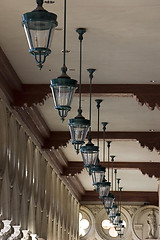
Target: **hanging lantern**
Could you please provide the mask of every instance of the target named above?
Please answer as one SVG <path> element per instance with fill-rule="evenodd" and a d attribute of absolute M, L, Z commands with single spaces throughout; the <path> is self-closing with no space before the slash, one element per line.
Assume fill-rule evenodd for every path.
<path fill-rule="evenodd" d="M 104 177 L 102 184 L 101 182 L 99 185 L 99 189 L 98 187 L 99 194 L 99 198 L 103 198 L 104 196 L 108 196 L 110 189 L 111 183 L 106 181 Z"/>
<path fill-rule="evenodd" d="M 121 220 L 119 220 L 118 223 L 115 228 L 117 230 L 115 231 L 120 231 L 122 227 L 123 223 L 123 221 Z"/>
<path fill-rule="evenodd" d="M 125 226 L 123 224 L 118 232 L 118 236 L 121 238 L 124 234 Z"/>
<path fill-rule="evenodd" d="M 69 119 L 69 127 L 71 135 L 72 143 L 73 144 L 75 149 L 78 155 L 81 145 L 84 144 L 87 133 L 90 125 L 90 121 L 86 119 L 83 117 L 81 116 L 83 115 L 79 115 L 73 119 Z"/>
<path fill-rule="evenodd" d="M 102 184 L 105 174 L 105 167 L 101 166 L 99 163 L 96 165 L 91 167 L 89 171 L 90 173 L 91 176 L 92 174 L 92 179 L 94 188 L 98 191 L 99 185 L 101 182 Z"/>
<path fill-rule="evenodd" d="M 113 194 L 109 193 L 108 196 L 104 196 L 103 199 L 104 208 L 106 209 L 107 214 L 109 214 L 111 209 L 112 209 L 113 203 L 115 198 Z"/>
<path fill-rule="evenodd" d="M 91 131 L 91 99 L 92 89 L 92 85 L 93 73 L 94 73 L 96 69 L 87 69 L 89 73 L 90 81 L 90 106 L 89 110 L 90 120 L 89 118 L 90 122 L 90 125 L 88 137 L 88 142 L 85 146 L 81 147 L 81 151 L 82 157 L 84 163 L 84 167 L 88 168 L 92 166 L 92 165 L 96 165 L 99 149 L 99 147 L 98 146 L 94 146 L 93 142 L 92 144 Z"/>
<path fill-rule="evenodd" d="M 73 79 L 72 79 L 67 75 L 66 58 L 66 0 L 64 0 L 64 40 L 63 59 L 63 67 L 61 68 L 62 74 L 57 78 L 50 81 L 51 83 L 50 87 L 51 87 L 55 108 L 56 109 L 58 110 L 58 113 L 62 121 L 64 121 L 65 117 L 69 114 L 68 113 L 71 109 L 71 105 L 74 94 L 77 87 L 77 81 Z"/>
<path fill-rule="evenodd" d="M 111 209 L 109 214 L 109 218 L 113 221 L 116 216 L 116 214 L 118 210 L 118 206 L 115 204 L 113 204 L 112 209 Z"/>
<path fill-rule="evenodd" d="M 86 145 L 81 147 L 81 151 L 82 157 L 84 163 L 84 167 L 88 168 L 92 166 L 92 165 L 96 165 L 98 154 L 99 151 L 98 146 L 93 146 L 95 145 L 91 142 L 88 142 Z"/>
<path fill-rule="evenodd" d="M 52 78 L 50 87 L 51 87 L 55 108 L 56 109 L 58 110 L 58 113 L 62 121 L 64 121 L 65 117 L 69 114 L 68 113 L 71 109 L 71 105 L 74 94 L 77 87 L 77 81 L 73 79 L 72 79 L 65 73 L 64 72 L 61 76 L 56 79 L 53 79 Z"/>
<path fill-rule="evenodd" d="M 37 0 L 37 8 L 31 12 L 26 12 L 28 13 L 23 14 L 23 20 L 22 24 L 24 28 L 28 43 L 29 47 L 29 53 L 33 55 L 38 66 L 41 69 L 46 59 L 46 58 L 51 52 L 50 48 L 55 28 L 58 24 L 56 20 L 57 19 L 57 15 L 53 13 L 51 13 L 47 11 L 42 7 L 43 3 L 43 1 L 41 0 Z"/>
<path fill-rule="evenodd" d="M 82 116 L 81 99 L 81 83 L 82 59 L 82 45 L 83 35 L 86 31 L 86 29 L 84 28 L 80 28 L 76 30 L 79 35 L 80 45 L 80 74 L 79 91 L 79 102 L 78 115 L 73 119 L 69 119 L 69 128 L 71 136 L 72 142 L 77 153 L 78 155 L 81 146 L 83 145 L 89 128 L 90 126 L 90 121 L 86 119 Z"/>
<path fill-rule="evenodd" d="M 116 217 L 114 219 L 113 223 L 114 225 L 118 225 L 119 221 L 121 220 L 121 216 L 120 212 L 117 212 Z"/>

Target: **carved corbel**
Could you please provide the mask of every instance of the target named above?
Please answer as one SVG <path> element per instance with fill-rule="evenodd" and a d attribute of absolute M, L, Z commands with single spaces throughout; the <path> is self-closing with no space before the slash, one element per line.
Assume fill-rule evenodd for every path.
<path fill-rule="evenodd" d="M 136 98 L 136 99 L 139 103 L 139 104 L 143 106 L 145 104 L 150 110 L 154 110 L 156 106 L 160 111 L 160 91 L 159 93 L 160 88 L 158 85 L 156 90 L 156 88 L 154 88 L 153 92 L 150 88 L 149 90 L 151 90 L 146 92 L 144 90 L 143 94 L 142 92 L 137 92 L 134 94 Z"/>
<path fill-rule="evenodd" d="M 68 132 L 67 131 L 64 135 L 64 132 L 58 131 L 53 131 L 55 132 L 50 132 L 50 137 L 46 139 L 45 138 L 44 147 L 45 148 L 53 149 L 51 148 L 57 149 L 61 147 L 66 147 L 69 142 L 71 137 L 70 138 L 70 133 Z"/>
<path fill-rule="evenodd" d="M 28 107 L 35 106 L 38 104 L 40 105 L 44 105 L 44 103 L 47 99 L 51 97 L 52 95 L 49 84 L 38 84 L 40 85 L 34 84 L 23 84 L 22 87 L 21 91 L 17 91 L 15 92 L 13 106 L 17 106 L 21 107 L 26 106 Z"/>
<path fill-rule="evenodd" d="M 160 175 L 159 166 L 155 167 L 154 168 L 155 164 L 157 163 L 151 163 L 151 166 L 150 168 L 146 167 L 141 167 L 140 170 L 144 176 L 146 173 L 148 176 L 152 178 L 153 176 L 157 178 L 160 178 Z M 152 167 L 153 164 L 154 166 Z"/>
<path fill-rule="evenodd" d="M 159 153 L 160 151 L 160 136 L 155 136 L 151 137 L 151 135 L 148 139 L 147 137 L 145 138 L 137 138 L 137 140 L 143 148 L 146 147 L 151 151 L 155 150 L 154 149 L 158 151 Z"/>

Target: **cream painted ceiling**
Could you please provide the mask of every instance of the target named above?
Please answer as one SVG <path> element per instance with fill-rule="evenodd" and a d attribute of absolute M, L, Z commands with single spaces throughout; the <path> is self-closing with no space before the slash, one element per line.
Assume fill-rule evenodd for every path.
<path fill-rule="evenodd" d="M 83 0 L 79 1 L 75 0 L 68 0 L 67 17 L 67 49 L 71 51 L 67 55 L 67 61 L 68 73 L 72 78 L 79 79 L 79 43 L 76 28 L 81 27 L 87 28 L 87 32 L 84 36 L 83 47 L 83 66 L 82 83 L 89 83 L 88 76 L 86 69 L 91 67 L 97 69 L 93 82 L 98 84 L 154 84 L 150 82 L 151 80 L 160 85 L 160 32 L 159 28 L 160 22 L 160 0 L 154 0 Z M 33 10 L 36 5 L 34 0 L 1 0 L 0 15 L 0 44 L 16 72 L 23 83 L 39 84 L 41 83 L 50 84 L 50 79 L 55 78 L 59 76 L 62 63 L 63 35 L 63 0 L 57 0 L 51 5 L 45 4 L 44 7 L 48 10 L 57 14 L 59 24 L 54 36 L 52 47 L 52 53 L 47 59 L 42 70 L 38 70 L 33 58 L 28 52 L 28 46 L 21 23 L 23 13 Z M 101 109 L 101 121 L 105 121 L 110 122 L 106 130 L 113 131 L 148 131 L 152 129 L 156 131 L 160 131 L 160 111 L 157 109 L 151 111 L 145 106 L 140 106 L 134 97 L 118 97 L 105 97 Z M 160 158 L 159 154 L 155 151 L 151 152 L 146 148 L 142 149 L 137 141 L 114 141 L 111 146 L 111 153 L 115 155 L 117 161 L 148 161 L 159 162 Z M 122 184 L 125 190 L 137 190 L 156 191 L 157 187 L 156 179 L 145 176 L 138 170 L 119 170 L 119 174 L 122 179 Z M 73 98 L 72 110 L 64 123 L 60 122 L 53 105 L 53 101 L 50 96 L 42 106 L 37 106 L 51 131 L 68 131 L 68 119 L 75 116 L 78 103 L 78 97 Z M 69 161 L 81 161 L 81 157 L 74 152 L 73 147 L 70 143 L 63 150 Z M 91 181 L 84 170 L 78 177 L 86 190 L 92 190 Z M 97 116 L 94 98 L 92 102 L 93 116 L 93 124 L 92 129 L 96 132 L 97 126 Z M 84 117 L 88 117 L 89 102 L 87 97 L 83 97 L 82 102 Z"/>

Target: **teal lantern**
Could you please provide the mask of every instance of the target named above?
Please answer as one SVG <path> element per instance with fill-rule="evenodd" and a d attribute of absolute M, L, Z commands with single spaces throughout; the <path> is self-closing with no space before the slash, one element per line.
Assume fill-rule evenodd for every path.
<path fill-rule="evenodd" d="M 109 218 L 113 221 L 116 216 L 118 210 L 118 206 L 115 204 L 113 204 L 112 208 L 109 214 Z"/>
<path fill-rule="evenodd" d="M 77 81 L 73 79 L 72 79 L 65 73 L 56 79 L 52 79 L 50 85 L 56 110 L 58 110 L 58 113 L 62 121 L 64 121 L 65 117 L 69 114 L 68 113 L 71 109 L 71 105 L 74 94 L 77 87 Z M 63 72 L 63 67 L 62 70 Z"/>
<path fill-rule="evenodd" d="M 96 147 L 91 141 L 87 141 L 89 142 L 84 146 L 81 147 L 81 153 L 84 164 L 85 169 L 86 168 L 90 168 L 91 166 L 96 165 L 99 149 L 97 145 Z"/>
<path fill-rule="evenodd" d="M 77 154 L 78 154 L 82 145 L 84 144 L 87 133 L 90 126 L 90 120 L 85 119 L 82 114 L 81 99 L 81 84 L 82 66 L 82 45 L 83 35 L 86 31 L 86 29 L 84 28 L 79 28 L 75 31 L 79 34 L 80 46 L 80 69 L 79 86 L 79 103 L 78 114 L 75 118 L 71 119 L 69 119 L 69 129 L 70 131 L 72 144 L 73 144 Z"/>
<path fill-rule="evenodd" d="M 112 208 L 113 204 L 115 198 L 113 194 L 109 193 L 108 196 L 104 196 L 103 199 L 104 208 L 105 208 L 108 215 L 109 215 L 110 212 Z"/>
<path fill-rule="evenodd" d="M 84 144 L 87 133 L 90 125 L 90 121 L 84 118 L 80 113 L 73 119 L 69 119 L 69 126 L 72 142 L 77 153 L 78 155 L 81 146 Z"/>
<path fill-rule="evenodd" d="M 28 13 L 23 14 L 23 19 L 22 24 L 24 28 L 29 47 L 29 53 L 34 56 L 36 62 L 39 68 L 41 69 L 46 59 L 46 58 L 51 52 L 50 48 L 55 28 L 58 24 L 56 20 L 57 20 L 57 15 L 53 13 L 47 11 L 42 7 L 43 3 L 43 1 L 41 0 L 37 0 L 37 8 L 31 12 L 26 12 Z"/>
<path fill-rule="evenodd" d="M 101 183 L 102 183 L 105 176 L 105 167 L 104 167 L 99 164 L 99 160 L 98 159 L 97 165 L 90 167 L 89 172 L 92 177 L 93 185 L 96 191 L 97 190 L 98 192 L 99 186 Z"/>
<path fill-rule="evenodd" d="M 66 0 L 64 0 L 64 40 L 63 59 L 63 65 L 61 69 L 62 73 L 58 78 L 53 79 L 50 81 L 51 83 L 50 85 L 56 110 L 58 110 L 58 113 L 62 121 L 63 122 L 66 117 L 67 117 L 68 113 L 71 109 L 71 105 L 74 94 L 77 87 L 77 81 L 73 79 L 72 79 L 67 75 L 66 58 Z"/>
<path fill-rule="evenodd" d="M 84 164 L 84 167 L 89 168 L 93 165 L 96 165 L 98 156 L 99 148 L 100 147 L 96 146 L 92 143 L 91 132 L 91 99 L 92 89 L 92 85 L 93 73 L 94 73 L 96 69 L 92 69 L 92 68 L 86 70 L 89 72 L 90 82 L 90 102 L 89 113 L 90 117 L 89 121 L 90 119 L 90 124 L 88 138 L 88 143 L 84 146 L 82 146 L 80 150 L 81 150 L 81 153 Z"/>
<path fill-rule="evenodd" d="M 104 196 L 108 196 L 110 189 L 111 183 L 106 181 L 105 178 L 104 178 L 102 182 L 102 183 L 99 184 L 98 193 L 99 191 L 99 198 L 103 198 Z"/>

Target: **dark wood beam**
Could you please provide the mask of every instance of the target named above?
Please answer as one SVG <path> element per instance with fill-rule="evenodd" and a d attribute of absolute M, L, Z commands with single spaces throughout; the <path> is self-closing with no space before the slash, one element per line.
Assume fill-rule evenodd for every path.
<path fill-rule="evenodd" d="M 156 107 L 160 108 L 160 84 L 153 84 L 155 85 L 147 84 L 93 84 L 92 89 L 93 96 L 126 96 L 134 96 L 138 102 L 142 105 L 146 104 L 152 111 L 155 107 Z M 17 106 L 22 106 L 25 104 L 29 105 L 27 106 L 31 106 L 34 104 L 43 103 L 47 97 L 51 96 L 51 92 L 49 84 L 23 84 L 22 86 L 22 90 L 15 93 L 14 105 Z M 87 95 L 89 95 L 89 84 L 83 84 L 82 87 L 82 94 Z"/>
<path fill-rule="evenodd" d="M 145 204 L 155 205 L 158 206 L 158 192 L 153 192 L 135 191 L 123 191 L 121 195 L 121 198 L 122 202 L 126 203 L 130 203 L 137 202 L 137 203 L 141 202 Z M 82 197 L 80 202 L 83 203 L 90 203 L 97 202 L 101 201 L 98 196 L 98 193 L 94 191 L 86 191 L 84 195 Z M 111 192 L 115 195 L 115 199 L 118 199 L 119 197 L 119 192 Z"/>
<path fill-rule="evenodd" d="M 106 134 L 106 138 L 109 140 L 135 140 L 139 142 L 142 147 L 146 147 L 150 150 L 153 151 L 153 149 L 157 149 L 155 150 L 160 151 L 160 132 L 116 132 L 112 131 L 114 132 L 107 132 Z M 47 148 L 51 148 L 54 146 L 55 148 L 59 148 L 61 146 L 66 146 L 67 144 L 70 140 L 70 133 L 65 131 L 56 131 L 50 133 L 50 138 L 48 138 L 45 140 L 44 147 Z M 97 139 L 97 132 L 92 131 L 92 137 L 93 139 Z M 100 132 L 99 135 L 100 139 L 103 139 L 103 132 Z"/>
<path fill-rule="evenodd" d="M 159 178 L 160 178 L 160 163 L 158 162 L 114 162 L 114 168 L 121 169 L 139 169 L 144 175 L 146 174 L 150 177 L 156 176 L 154 177 Z M 64 168 L 63 169 L 63 175 L 67 176 L 70 175 L 75 175 L 79 173 L 83 170 L 84 166 L 83 162 L 68 162 L 68 166 Z M 101 165 L 106 167 L 106 163 L 102 162 L 101 161 Z M 110 162 L 109 164 L 109 168 L 112 168 L 112 164 Z M 108 165 L 107 166 L 108 168 Z"/>

